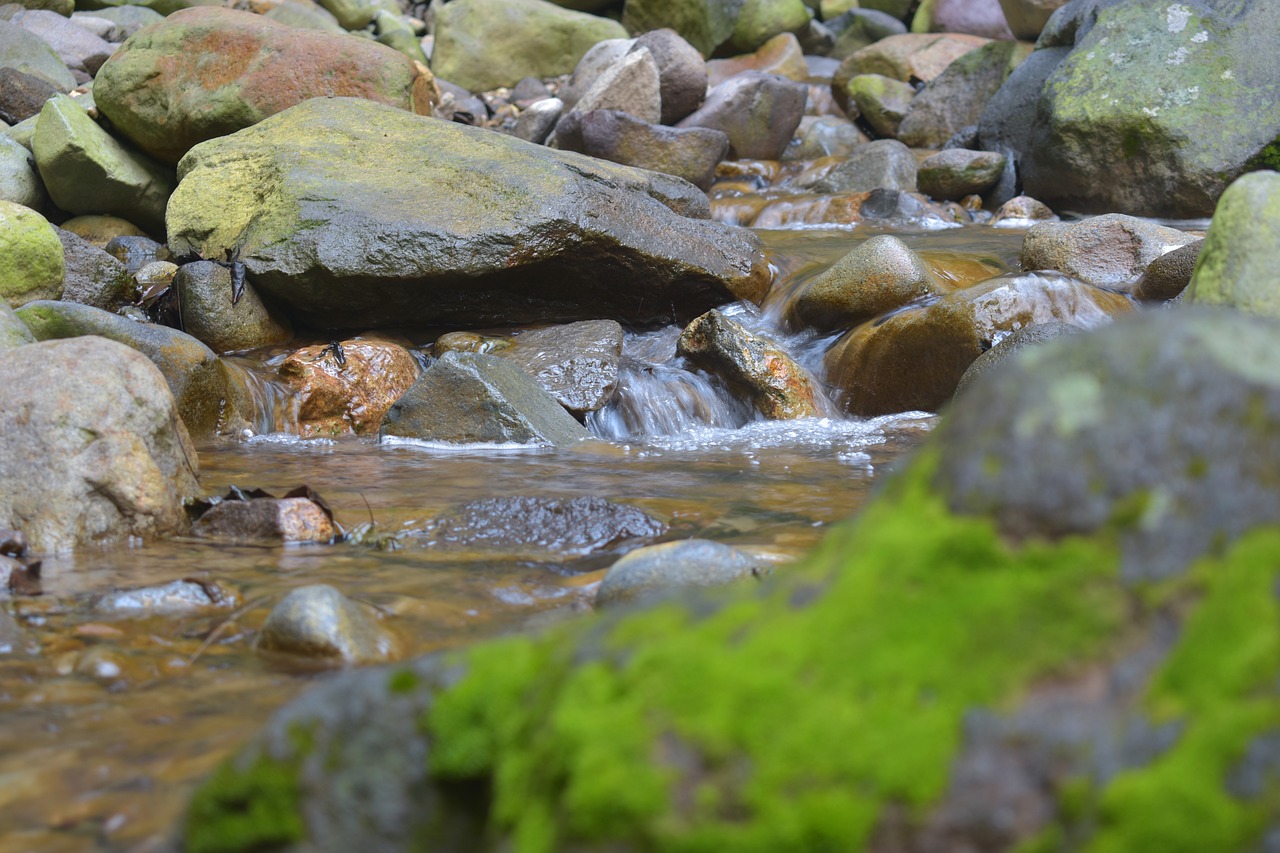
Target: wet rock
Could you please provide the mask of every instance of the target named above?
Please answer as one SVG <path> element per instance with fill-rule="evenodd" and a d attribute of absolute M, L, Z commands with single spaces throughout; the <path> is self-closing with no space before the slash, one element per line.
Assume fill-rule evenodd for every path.
<path fill-rule="evenodd" d="M 122 345 L 96 337 L 82 337 L 72 340 L 35 343 L 0 353 L 0 380 L 8 399 L 0 418 L 0 525 L 22 529 L 34 551 L 55 551 L 132 536 L 155 536 L 185 531 L 187 523 L 181 500 L 196 491 L 196 457 L 163 377 L 145 357 Z"/>
<path fill-rule="evenodd" d="M 0 300 L 0 352 L 36 341 L 28 328 L 4 300 Z"/>
<path fill-rule="evenodd" d="M 1182 294 L 1192 280 L 1194 269 L 1204 244 L 1203 239 L 1194 241 L 1155 258 L 1147 267 L 1142 276 L 1133 286 L 1130 293 L 1137 300 L 1151 302 L 1161 302 L 1171 300 Z"/>
<path fill-rule="evenodd" d="M 836 41 L 829 54 L 833 58 L 842 61 L 860 49 L 890 36 L 906 34 L 907 28 L 901 19 L 882 11 L 866 8 L 852 8 L 832 19 L 826 19 L 826 25 L 836 36 Z"/>
<path fill-rule="evenodd" d="M 500 354 L 514 345 L 514 339 L 510 337 L 487 336 L 471 332 L 451 332 L 440 336 L 432 345 L 432 355 L 438 359 L 448 352 L 478 353 L 487 354 Z"/>
<path fill-rule="evenodd" d="M 340 535 L 340 531 L 327 510 L 315 502 L 303 497 L 288 498 L 257 498 L 249 500 L 224 500 L 207 510 L 192 526 L 192 534 L 199 537 L 239 543 L 330 543 Z"/>
<path fill-rule="evenodd" d="M 549 98 L 532 103 L 518 118 L 514 130 L 515 136 L 531 143 L 540 144 L 546 141 L 564 112 L 564 102 L 557 98 Z"/>
<path fill-rule="evenodd" d="M 1016 39 L 1027 41 L 1036 41 L 1048 20 L 1055 11 L 1067 2 L 1067 0 L 998 0 L 1009 28 Z"/>
<path fill-rule="evenodd" d="M 775 344 L 748 331 L 739 323 L 714 310 L 692 321 L 677 341 L 677 352 L 702 367 L 721 376 L 727 383 L 745 393 L 759 412 L 769 419 L 793 419 L 821 415 L 819 395 L 809 374 L 783 350 Z"/>
<path fill-rule="evenodd" d="M 753 51 L 780 35 L 797 33 L 808 26 L 811 16 L 802 0 L 744 0 L 738 12 L 733 29 L 726 47 L 734 53 L 745 53 Z"/>
<path fill-rule="evenodd" d="M 1036 103 L 1029 144 L 1019 162 L 1025 191 L 1055 206 L 1088 212 L 1121 212 L 1135 215 L 1179 218 L 1208 216 L 1230 181 L 1249 170 L 1275 164 L 1280 118 L 1256 81 L 1280 81 L 1280 55 L 1268 48 L 1275 29 L 1274 10 L 1263 4 L 1159 4 L 1128 0 L 1096 7 L 1076 5 L 1062 15 L 1058 31 L 1041 39 L 1042 48 L 1068 44 L 1070 52 L 1047 78 Z"/>
<path fill-rule="evenodd" d="M 916 158 L 906 146 L 897 140 L 884 139 L 870 142 L 855 148 L 848 158 L 830 171 L 812 186 L 813 191 L 824 193 L 854 193 L 882 189 L 912 192 L 916 190 L 918 167 Z"/>
<path fill-rule="evenodd" d="M 930 156 L 920 163 L 917 179 L 920 191 L 936 199 L 958 200 L 968 195 L 981 194 L 991 188 L 998 181 L 1006 166 L 1006 157 L 999 153 L 952 148 Z"/>
<path fill-rule="evenodd" d="M 210 349 L 193 337 L 167 327 L 142 323 L 86 305 L 57 301 L 36 301 L 23 306 L 17 313 L 39 341 L 91 335 L 110 339 L 142 353 L 158 367 L 173 395 L 177 411 L 190 434 L 198 441 L 208 440 L 216 435 L 238 431 L 245 413 L 252 412 L 252 405 L 243 379 L 224 364 Z"/>
<path fill-rule="evenodd" d="M 1062 337 L 1077 334 L 1081 331 L 1078 327 L 1068 324 L 1055 321 L 1045 323 L 1033 324 L 1017 330 L 1003 337 L 971 364 L 960 379 L 954 395 L 958 398 L 969 385 L 1004 363 L 1010 357 L 1028 347 L 1037 346 Z"/>
<path fill-rule="evenodd" d="M 943 295 L 946 291 L 920 257 L 898 238 L 890 235 L 878 235 L 867 240 L 839 260 L 827 270 L 805 283 L 792 304 L 788 318 L 793 324 L 826 332 L 848 329 L 923 297 Z"/>
<path fill-rule="evenodd" d="M 66 92 L 76 87 L 77 81 L 65 64 L 48 44 L 36 34 L 6 20 L 0 20 L 0 68 L 8 68 L 46 80 L 61 92 Z"/>
<path fill-rule="evenodd" d="M 332 586 L 319 584 L 296 588 L 273 608 L 258 635 L 255 647 L 260 651 L 301 657 L 342 664 L 371 663 L 394 659 L 398 653 L 398 644 L 367 607 L 348 598 Z"/>
<path fill-rule="evenodd" d="M 136 616 L 142 614 L 168 614 L 192 612 L 215 608 L 233 609 L 240 604 L 239 597 L 233 592 L 216 582 L 184 579 L 161 585 L 111 591 L 94 598 L 90 606 L 95 611 L 127 616 Z"/>
<path fill-rule="evenodd" d="M 784 159 L 813 160 L 828 157 L 845 159 L 852 155 L 853 149 L 871 140 L 855 125 L 846 119 L 834 117 L 804 117 L 796 135 L 797 144 L 792 145 L 784 154 Z"/>
<path fill-rule="evenodd" d="M 1020 259 L 1024 270 L 1055 270 L 1097 285 L 1116 287 L 1130 287 L 1156 257 L 1197 239 L 1187 233 L 1121 214 L 1109 214 L 1071 223 L 1043 223 L 1033 226 L 1025 235 Z"/>
<path fill-rule="evenodd" d="M 105 250 L 107 245 L 117 237 L 145 237 L 145 233 L 135 225 L 122 218 L 102 215 L 80 215 L 64 221 L 60 227 L 79 236 L 92 245 Z M 123 262 L 127 260 L 112 255 Z"/>
<path fill-rule="evenodd" d="M 676 125 L 681 128 L 702 127 L 719 130 L 728 136 L 731 144 L 730 157 L 737 159 L 754 159 L 775 160 L 780 158 L 800 122 L 808 95 L 804 85 L 760 72 L 745 72 L 711 89 L 703 105 Z"/>
<path fill-rule="evenodd" d="M 579 556 L 613 549 L 664 535 L 668 529 L 666 524 L 638 508 L 594 497 L 558 498 L 515 496 L 474 501 L 428 522 L 421 534 L 434 548 L 451 546 L 500 550 L 547 552 L 563 556 Z"/>
<path fill-rule="evenodd" d="M 708 87 L 707 65 L 696 49 L 669 27 L 643 33 L 635 41 L 632 50 L 647 49 L 653 57 L 659 69 L 661 109 L 661 123 L 667 125 L 673 124 L 691 113 L 701 105 Z"/>
<path fill-rule="evenodd" d="M 0 660 L 5 656 L 30 654 L 38 650 L 38 645 L 34 644 L 31 638 L 14 617 L 7 609 L 0 607 Z"/>
<path fill-rule="evenodd" d="M 1124 297 L 1063 275 L 1033 274 L 1008 274 L 956 291 L 937 300 L 902 309 L 874 323 L 866 323 L 845 335 L 825 356 L 829 380 L 841 390 L 843 407 L 851 414 L 869 416 L 914 410 L 937 411 L 952 397 L 965 370 L 1000 337 L 1028 325 L 1057 321 L 1090 328 L 1110 322 L 1112 317 L 1133 310 L 1130 301 Z"/>
<path fill-rule="evenodd" d="M 138 291 L 143 294 L 157 294 L 170 288 L 179 269 L 178 265 L 168 260 L 159 260 L 146 263 L 135 272 L 133 276 Z"/>
<path fill-rule="evenodd" d="M 233 284 L 233 272 L 225 266 L 207 261 L 184 264 L 172 277 L 180 301 L 183 330 L 205 343 L 217 354 L 285 343 L 293 338 L 293 330 L 288 321 L 270 310 L 262 301 L 255 288 L 247 282 L 241 282 L 239 294 Z"/>
<path fill-rule="evenodd" d="M 1184 309 L 1151 313 L 1088 336 L 1038 348 L 1007 364 L 1000 382 L 976 383 L 953 413 L 940 442 L 945 451 L 936 483 L 956 512 L 980 511 L 992 517 L 1011 537 L 1059 537 L 1119 524 L 1123 558 L 1131 577 L 1165 577 L 1255 525 L 1270 523 L 1280 511 L 1280 496 L 1273 487 L 1280 394 L 1276 386 L 1274 331 L 1272 323 L 1233 312 Z M 1028 463 L 1042 474 L 1027 477 Z"/>
<path fill-rule="evenodd" d="M 82 72 L 90 78 L 94 76 L 113 51 L 114 46 L 58 13 L 41 9 L 28 9 L 13 16 L 9 21 L 36 35 L 50 45 L 63 63 L 71 70 Z"/>
<path fill-rule="evenodd" d="M 1280 175 L 1269 171 L 1249 174 L 1233 183 L 1221 199 L 1204 242 L 1188 294 L 1192 303 L 1229 306 L 1249 313 L 1276 318 L 1280 316 L 1280 288 L 1277 281 L 1280 259 Z"/>
<path fill-rule="evenodd" d="M 113 312 L 124 305 L 134 302 L 136 283 L 123 264 L 105 251 L 72 232 L 59 228 L 55 230 L 63 248 L 65 269 L 64 284 L 60 299 L 81 303 Z"/>
<path fill-rule="evenodd" d="M 135 274 L 151 263 L 171 260 L 172 255 L 164 245 L 144 235 L 120 234 L 109 239 L 104 246 L 104 251 L 121 261 L 131 274 Z"/>
<path fill-rule="evenodd" d="M 596 604 L 602 607 L 648 599 L 674 596 L 692 590 L 723 586 L 759 576 L 762 570 L 760 561 L 735 548 L 709 540 L 693 539 L 648 546 L 631 552 L 612 565 L 606 574 L 597 593 Z"/>
<path fill-rule="evenodd" d="M 1039 201 L 1028 196 L 1017 196 L 1002 204 L 996 211 L 991 224 L 996 227 L 1026 228 L 1040 222 L 1056 222 L 1060 219 L 1048 206 Z"/>
<path fill-rule="evenodd" d="M 671 28 L 686 40 L 704 56 L 710 56 L 716 47 L 730 38 L 735 30 L 738 7 L 715 0 L 628 0 L 624 7 L 622 22 L 629 32 L 642 33 L 663 28 Z"/>
<path fill-rule="evenodd" d="M 810 75 L 805 55 L 797 38 L 792 33 L 784 33 L 769 40 L 754 52 L 729 58 L 709 60 L 705 65 L 710 86 L 717 86 L 737 75 L 750 70 L 780 76 L 802 83 L 807 82 Z"/>
<path fill-rule="evenodd" d="M 414 385 L 419 373 L 414 357 L 403 346 L 387 341 L 355 339 L 324 345 L 312 345 L 293 352 L 280 363 L 277 376 L 293 391 L 294 399 L 290 409 L 298 434 L 304 438 L 376 434 L 388 409 Z M 292 431 L 293 423 L 279 423 L 278 429 Z"/>
<path fill-rule="evenodd" d="M 388 436 L 458 444 L 487 443 L 562 446 L 574 444 L 590 435 L 552 396 L 515 365 L 491 355 L 451 352 L 438 359 L 390 409 L 384 418 L 381 433 L 384 438 Z"/>
<path fill-rule="evenodd" d="M 986 44 L 990 40 L 979 37 L 959 34 L 921 34 L 909 33 L 886 37 L 855 52 L 844 59 L 832 80 L 832 93 L 841 108 L 847 108 L 846 85 L 851 78 L 860 74 L 877 74 L 905 82 L 919 80 L 927 83 L 937 77 L 956 59 Z"/>
<path fill-rule="evenodd" d="M 596 320 L 525 331 L 511 339 L 511 345 L 494 353 L 520 367 L 570 412 L 579 415 L 601 408 L 611 399 L 616 388 L 624 333 L 618 323 L 608 320 Z"/>
<path fill-rule="evenodd" d="M 54 227 L 38 213 L 24 206 L 6 201 L 0 201 L 0 297 L 10 306 L 17 307 L 33 300 L 55 298 L 62 292 L 65 270 L 62 247 Z"/>
<path fill-rule="evenodd" d="M 65 90 L 42 77 L 21 71 L 12 67 L 0 67 L 0 119 L 10 124 L 16 124 L 38 114 L 45 101 Z"/>
<path fill-rule="evenodd" d="M 858 113 L 879 137 L 896 137 L 900 123 L 908 112 L 916 90 L 911 84 L 875 74 L 862 74 L 851 78 L 845 88 L 848 99 L 856 108 Z"/>
<path fill-rule="evenodd" d="M 163 233 L 165 206 L 174 186 L 172 172 L 145 156 L 127 149 L 97 125 L 74 99 L 59 95 L 45 103 L 37 122 L 33 142 L 35 160 L 50 196 L 58 207 L 71 213 L 107 213 L 123 217 L 154 233 Z"/>
<path fill-rule="evenodd" d="M 122 134 L 160 161 L 174 165 L 196 143 L 239 131 L 310 97 L 358 97 L 427 115 L 438 96 L 430 74 L 401 53 L 367 41 L 290 27 L 257 15 L 223 8 L 199 7 L 176 12 L 160 24 L 129 39 L 98 74 L 93 91 L 99 108 Z"/>
<path fill-rule="evenodd" d="M 608 110 L 596 110 L 577 117 L 576 133 L 581 140 L 581 151 L 589 156 L 683 178 L 701 189 L 708 189 L 714 181 L 716 166 L 728 156 L 730 145 L 729 137 L 721 131 L 702 127 L 684 128 L 671 128 L 644 122 L 625 113 Z"/>
<path fill-rule="evenodd" d="M 962 129 L 979 123 L 984 108 L 1014 70 L 1032 50 L 1028 44 L 1008 41 L 993 41 L 958 58 L 916 95 L 898 129 L 897 138 L 909 146 L 919 148 L 937 148 Z"/>
<path fill-rule="evenodd" d="M 589 48 L 604 39 L 627 38 L 627 32 L 615 21 L 561 8 L 541 0 L 456 0 L 441 7 L 435 15 L 435 42 L 431 69 L 441 77 L 475 92 L 513 85 L 526 76 L 547 77 L 570 73 Z"/>
<path fill-rule="evenodd" d="M 135 661 L 121 649 L 110 645 L 101 644 L 91 646 L 75 656 L 70 671 L 75 674 L 111 685 L 126 684 L 140 680 L 141 672 Z"/>
<path fill-rule="evenodd" d="M 639 323 L 693 313 L 736 298 L 760 299 L 770 277 L 757 238 L 743 230 L 689 217 L 709 215 L 706 196 L 684 181 L 528 144 L 508 136 L 429 119 L 355 98 L 307 101 L 236 135 L 202 144 L 182 162 L 182 179 L 168 210 L 170 248 L 180 255 L 196 249 L 205 257 L 223 257 L 227 249 L 237 248 L 255 286 L 295 322 L 323 329 L 427 324 L 469 327 L 606 318 Z M 406 187 L 433 186 L 431 206 Z"/>
<path fill-rule="evenodd" d="M 606 69 L 582 95 L 571 111 L 582 114 L 599 109 L 617 110 L 634 116 L 644 122 L 655 123 L 660 120 L 661 106 L 658 65 L 647 49 L 642 48 L 625 54 Z"/>

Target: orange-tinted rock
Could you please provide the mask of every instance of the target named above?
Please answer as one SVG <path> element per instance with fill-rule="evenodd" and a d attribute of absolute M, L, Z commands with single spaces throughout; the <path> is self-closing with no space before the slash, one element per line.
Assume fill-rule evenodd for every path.
<path fill-rule="evenodd" d="M 857 51 L 844 60 L 832 79 L 832 93 L 841 108 L 846 108 L 848 103 L 846 85 L 851 78 L 860 74 L 877 74 L 906 82 L 918 81 L 928 82 L 939 76 L 954 60 L 988 43 L 990 39 L 962 34 L 930 34 L 908 33 L 884 38 Z"/>
<path fill-rule="evenodd" d="M 295 419 L 298 435 L 305 437 L 376 434 L 387 410 L 417 380 L 418 368 L 413 356 L 403 347 L 390 342 L 373 340 L 346 340 L 336 346 L 318 344 L 302 348 L 286 357 L 278 368 L 279 377 L 294 390 L 294 404 L 287 408 Z M 287 430 L 292 424 L 277 423 L 277 429 Z"/>
<path fill-rule="evenodd" d="M 344 35 L 295 28 L 248 12 L 205 6 L 182 10 L 130 38 L 100 70 L 93 89 L 97 106 L 119 131 L 159 160 L 173 163 L 199 142 L 233 133 L 311 97 L 358 97 L 429 115 L 440 94 L 427 68 L 385 45 Z"/>
<path fill-rule="evenodd" d="M 713 59 L 707 63 L 708 85 L 713 87 L 744 71 L 758 71 L 782 76 L 800 82 L 807 82 L 810 73 L 797 37 L 791 33 L 783 33 L 772 38 L 753 53 L 725 59 Z"/>

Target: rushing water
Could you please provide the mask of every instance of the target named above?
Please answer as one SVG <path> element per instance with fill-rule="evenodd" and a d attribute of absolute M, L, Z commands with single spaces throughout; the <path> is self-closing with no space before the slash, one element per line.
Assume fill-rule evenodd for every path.
<path fill-rule="evenodd" d="M 0 655 L 0 851 L 165 850 L 193 784 L 255 731 L 267 715 L 324 673 L 292 670 L 252 652 L 252 635 L 280 595 L 304 583 L 330 583 L 379 609 L 413 655 L 585 612 L 611 555 L 572 559 L 536 554 L 434 549 L 406 537 L 395 550 L 358 545 L 259 548 L 179 540 L 61 556 L 45 561 L 45 595 L 9 602 L 40 653 Z M 321 493 L 348 527 L 372 520 L 385 535 L 412 528 L 468 500 L 507 495 L 596 496 L 637 506 L 669 522 L 672 536 L 716 538 L 785 561 L 813 547 L 826 526 L 855 512 L 879 474 L 928 430 L 933 418 L 918 412 L 873 420 L 827 417 L 766 423 L 713 378 L 689 368 L 675 353 L 676 328 L 628 334 L 617 398 L 587 421 L 598 440 L 560 451 L 374 445 L 366 441 L 301 441 L 288 435 L 290 400 L 264 376 L 263 364 L 279 353 L 233 360 L 253 377 L 259 438 L 201 451 L 201 486 L 212 495 L 234 484 L 280 492 L 304 483 Z M 767 333 L 817 376 L 828 339 L 782 329 L 786 301 L 797 286 L 875 232 L 846 228 L 761 231 L 779 274 L 779 286 L 760 309 L 738 306 L 727 310 L 751 330 Z M 986 228 L 924 230 L 900 235 L 944 276 L 959 284 L 997 274 L 1013 267 L 1021 235 Z M 216 611 L 152 614 L 103 609 L 104 592 L 166 583 L 181 577 L 215 582 L 235 597 L 235 605 Z"/>

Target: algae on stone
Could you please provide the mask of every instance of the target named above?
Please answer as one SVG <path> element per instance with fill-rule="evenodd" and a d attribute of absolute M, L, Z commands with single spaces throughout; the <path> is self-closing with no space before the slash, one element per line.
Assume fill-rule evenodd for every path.
<path fill-rule="evenodd" d="M 1194 303 L 1229 306 L 1253 314 L 1280 319 L 1280 174 L 1269 171 L 1247 174 L 1228 187 L 1218 204 L 1188 289 L 1188 300 Z"/>

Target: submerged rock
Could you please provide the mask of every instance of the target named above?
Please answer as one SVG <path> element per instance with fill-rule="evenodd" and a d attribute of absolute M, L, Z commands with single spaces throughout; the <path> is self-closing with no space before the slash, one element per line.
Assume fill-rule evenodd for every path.
<path fill-rule="evenodd" d="M 292 390 L 293 398 L 287 408 L 286 421 L 276 425 L 278 430 L 290 431 L 295 425 L 299 436 L 305 438 L 377 434 L 387 410 L 412 387 L 419 374 L 417 363 L 405 347 L 389 341 L 353 339 L 304 347 L 286 356 L 277 369 L 278 377 Z"/>
<path fill-rule="evenodd" d="M 341 664 L 370 663 L 394 659 L 399 653 L 398 642 L 379 622 L 367 606 L 357 603 L 329 585 L 319 584 L 295 588 L 273 609 L 259 632 L 255 647 L 261 651 Z"/>
<path fill-rule="evenodd" d="M 93 610 L 119 615 L 135 616 L 141 614 L 168 614 L 198 611 L 210 608 L 236 608 L 240 603 L 239 598 L 234 592 L 215 582 L 184 579 L 161 585 L 130 589 L 116 590 L 94 598 L 91 605 Z"/>
<path fill-rule="evenodd" d="M 330 543 L 340 536 L 340 531 L 328 510 L 317 503 L 304 497 L 287 498 L 256 498 L 249 500 L 223 500 L 206 511 L 192 526 L 192 535 L 223 541 L 242 543 Z"/>
<path fill-rule="evenodd" d="M 162 375 L 144 356 L 118 343 L 91 336 L 35 343 L 0 352 L 0 383 L 6 390 L 7 405 L 0 411 L 0 527 L 21 528 L 34 551 L 56 551 L 135 536 L 153 537 L 186 531 L 188 525 L 181 501 L 196 490 L 196 455 Z"/>
<path fill-rule="evenodd" d="M 762 565 L 759 560 L 733 547 L 709 540 L 692 539 L 649 546 L 628 553 L 609 568 L 597 592 L 596 602 L 598 606 L 608 606 L 645 599 L 675 596 L 696 589 L 722 586 L 748 578 L 761 577 Z"/>
<path fill-rule="evenodd" d="M 403 396 L 392 405 L 383 420 L 381 435 L 455 444 L 487 443 L 562 446 L 574 444 L 591 436 L 551 395 L 518 367 L 495 356 L 473 353 L 448 352 L 434 363 Z"/>
<path fill-rule="evenodd" d="M 180 255 L 194 249 L 209 258 L 238 247 L 252 283 L 299 323 L 321 328 L 365 328 L 417 324 L 473 326 L 607 318 L 639 323 L 698 313 L 729 300 L 761 298 L 771 278 L 758 240 L 748 231 L 708 221 L 707 197 L 687 182 L 532 145 L 508 136 L 414 115 L 357 99 L 313 99 L 239 133 L 198 146 L 181 162 L 181 181 L 168 210 L 170 248 Z M 432 187 L 430 204 L 421 203 L 423 186 Z"/>

